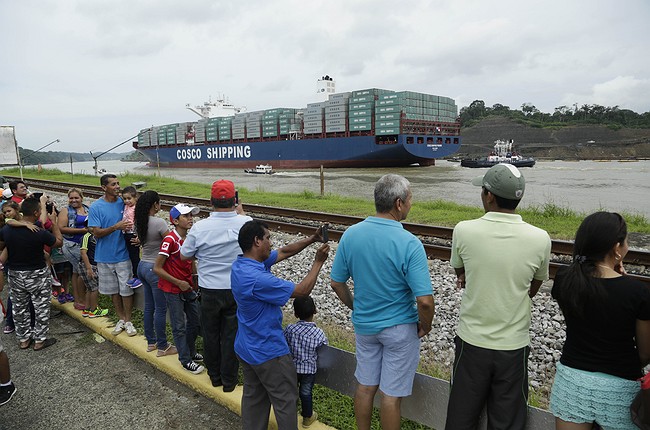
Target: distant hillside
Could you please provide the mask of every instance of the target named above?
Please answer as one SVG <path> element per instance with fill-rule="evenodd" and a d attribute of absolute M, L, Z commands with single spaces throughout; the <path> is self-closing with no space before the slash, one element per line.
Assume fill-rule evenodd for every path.
<path fill-rule="evenodd" d="M 19 147 L 19 151 L 21 159 L 25 165 L 64 163 L 69 163 L 71 159 L 74 161 L 94 161 L 90 153 L 78 153 L 72 152 L 50 151 L 35 152 L 32 150 Z M 123 153 L 107 153 L 101 156 L 101 160 L 120 160 L 120 159 L 133 157 L 134 151 Z M 102 154 L 100 153 L 94 154 L 96 155 Z"/>
<path fill-rule="evenodd" d="M 481 120 L 471 127 L 465 127 L 461 129 L 462 144 L 459 154 L 467 154 L 473 156 L 486 155 L 492 148 L 496 139 L 514 139 L 518 151 L 524 155 L 539 158 L 581 159 L 650 157 L 650 129 L 622 128 L 615 130 L 603 125 L 579 125 L 556 128 L 537 128 L 521 124 L 503 116 L 489 116 Z"/>

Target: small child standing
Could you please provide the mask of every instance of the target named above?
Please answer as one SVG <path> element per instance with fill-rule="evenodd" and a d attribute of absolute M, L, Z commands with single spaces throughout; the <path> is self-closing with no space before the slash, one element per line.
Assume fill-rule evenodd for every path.
<path fill-rule="evenodd" d="M 79 264 L 78 272 L 83 280 L 86 287 L 86 309 L 82 311 L 82 316 L 92 318 L 104 316 L 108 315 L 108 309 L 103 309 L 98 306 L 98 270 L 94 258 L 96 243 L 95 237 L 90 233 L 86 233 L 82 239 L 80 249 L 81 260 Z"/>
<path fill-rule="evenodd" d="M 131 222 L 132 228 L 124 231 L 124 237 L 129 255 L 132 265 L 132 278 L 127 283 L 128 286 L 132 288 L 137 288 L 142 285 L 141 281 L 137 278 L 137 268 L 140 261 L 140 249 L 139 245 L 133 245 L 132 240 L 137 237 L 135 229 L 135 207 L 137 200 L 137 190 L 132 186 L 127 186 L 122 191 L 122 198 L 124 202 L 123 220 Z"/>
<path fill-rule="evenodd" d="M 189 260 L 181 260 L 180 250 L 188 231 L 193 226 L 193 215 L 197 215 L 200 209 L 182 204 L 178 204 L 170 210 L 170 220 L 175 228 L 163 240 L 153 270 L 155 274 L 159 276 L 158 286 L 164 293 L 172 327 L 172 333 L 181 365 L 188 371 L 194 374 L 198 374 L 204 371 L 205 367 L 195 362 L 203 360 L 203 356 L 196 352 L 195 342 L 200 330 L 198 295 L 193 284 L 193 262 Z"/>
<path fill-rule="evenodd" d="M 296 323 L 288 325 L 284 330 L 284 334 L 291 352 L 296 367 L 299 386 L 299 395 L 301 402 L 301 414 L 303 418 L 302 425 L 307 428 L 316 421 L 318 416 L 313 409 L 312 392 L 317 370 L 317 349 L 323 345 L 327 345 L 328 341 L 323 331 L 314 324 L 313 317 L 316 313 L 316 307 L 313 300 L 310 296 L 295 298 L 293 304 L 295 316 L 301 320 Z"/>

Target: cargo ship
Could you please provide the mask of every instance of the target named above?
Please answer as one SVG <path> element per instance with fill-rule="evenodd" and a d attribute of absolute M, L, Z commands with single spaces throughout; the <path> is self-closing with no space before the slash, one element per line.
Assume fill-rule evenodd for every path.
<path fill-rule="evenodd" d="M 269 164 L 275 169 L 293 169 L 323 167 L 394 167 L 414 165 L 426 166 L 435 164 L 435 159 L 449 156 L 458 151 L 461 141 L 457 106 L 452 98 L 407 91 L 399 92 L 375 88 L 339 93 L 334 92 L 334 80 L 326 76 L 318 81 L 317 92 L 326 96 L 326 100 L 309 104 L 304 108 L 278 108 L 249 112 L 235 106 L 222 99 L 189 109 L 202 117 L 198 121 L 164 125 L 141 130 L 133 147 L 148 159 L 152 166 L 215 168 L 248 168 L 252 165 Z"/>

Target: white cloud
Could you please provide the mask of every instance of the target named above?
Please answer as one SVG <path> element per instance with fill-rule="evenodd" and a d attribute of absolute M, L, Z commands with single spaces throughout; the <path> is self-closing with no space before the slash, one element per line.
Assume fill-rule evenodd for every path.
<path fill-rule="evenodd" d="M 0 40 L 4 40 L 0 72 L 0 116 L 3 124 L 15 125 L 22 146 L 35 149 L 56 138 L 62 139 L 57 149 L 86 151 L 89 145 L 112 146 L 148 126 L 196 119 L 185 107 L 185 103 L 199 103 L 223 93 L 233 102 L 253 110 L 283 106 L 301 107 L 315 100 L 315 80 L 326 73 L 334 77 L 340 92 L 373 87 L 417 91 L 454 97 L 460 108 L 478 99 L 517 108 L 528 102 L 548 113 L 561 104 L 600 104 L 648 112 L 650 58 L 645 55 L 650 34 L 650 3 L 644 0 L 630 0 L 625 3 L 551 0 L 543 2 L 456 0 L 435 0 L 401 3 L 384 0 L 317 0 L 308 2 L 291 0 L 233 2 L 209 0 L 43 0 L 0 3 Z"/>

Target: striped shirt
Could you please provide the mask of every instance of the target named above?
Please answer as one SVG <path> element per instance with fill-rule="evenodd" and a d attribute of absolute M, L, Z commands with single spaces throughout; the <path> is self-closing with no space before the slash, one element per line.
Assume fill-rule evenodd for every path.
<path fill-rule="evenodd" d="M 314 322 L 309 322 L 300 320 L 297 323 L 291 324 L 285 328 L 284 334 L 293 357 L 293 360 L 298 374 L 315 374 L 317 371 L 317 359 L 318 357 L 317 350 L 320 346 L 329 344 L 327 338 L 322 330 L 316 326 Z"/>

